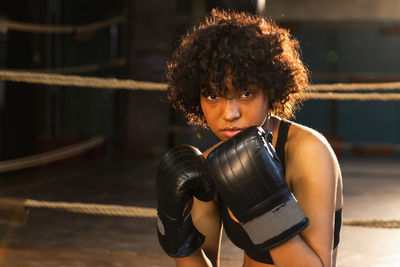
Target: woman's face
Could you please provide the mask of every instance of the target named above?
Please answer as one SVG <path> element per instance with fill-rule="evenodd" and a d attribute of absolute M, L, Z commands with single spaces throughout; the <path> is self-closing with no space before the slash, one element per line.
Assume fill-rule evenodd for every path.
<path fill-rule="evenodd" d="M 226 95 L 200 95 L 200 101 L 201 107 L 207 123 L 212 131 L 220 140 L 225 141 L 241 131 L 251 126 L 262 126 L 267 117 L 268 111 L 268 101 L 263 91 L 255 85 L 249 85 L 247 89 L 239 91 L 234 89 L 231 82 L 232 80 L 229 76 L 226 80 L 226 84 L 228 88 Z"/>

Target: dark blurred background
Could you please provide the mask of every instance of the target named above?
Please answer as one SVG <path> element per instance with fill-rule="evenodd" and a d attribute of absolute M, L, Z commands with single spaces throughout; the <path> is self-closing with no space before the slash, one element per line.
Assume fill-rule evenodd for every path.
<path fill-rule="evenodd" d="M 333 1 L 298 1 L 282 0 L 278 1 L 234 0 L 166 0 L 162 1 L 94 0 L 18 0 L 0 2 L 0 69 L 21 70 L 101 77 L 111 77 L 143 81 L 164 82 L 165 64 L 181 35 L 214 7 L 244 10 L 274 18 L 281 25 L 289 29 L 300 42 L 304 61 L 311 71 L 313 83 L 339 83 L 400 81 L 400 5 L 397 0 Z M 56 86 L 0 81 L 0 162 L 56 149 L 95 136 L 104 136 L 105 146 L 92 152 L 88 157 L 100 157 L 110 159 L 140 159 L 160 156 L 171 146 L 181 143 L 190 143 L 204 149 L 217 140 L 206 130 L 187 126 L 181 114 L 171 109 L 166 100 L 166 93 L 161 91 L 119 90 Z M 356 159 L 391 160 L 399 158 L 400 130 L 400 103 L 395 101 L 367 101 L 307 100 L 295 120 L 320 131 L 332 142 L 339 159 Z M 94 30 L 88 29 L 66 34 L 49 34 L 7 29 L 5 20 L 44 25 L 85 25 L 120 16 L 126 19 L 112 25 Z"/>
<path fill-rule="evenodd" d="M 167 102 L 165 91 L 123 90 L 10 82 L 0 80 L 0 266 L 24 267 L 85 266 L 174 266 L 173 260 L 162 251 L 157 241 L 155 212 L 156 202 L 155 176 L 160 156 L 172 146 L 183 143 L 193 144 L 203 150 L 215 143 L 216 139 L 209 131 L 188 126 L 181 113 L 171 109 Z M 275 19 L 281 26 L 288 28 L 299 41 L 304 61 L 310 70 L 313 84 L 400 81 L 400 0 L 346 0 L 326 1 L 304 0 L 145 0 L 14 0 L 0 2 L 0 78 L 4 70 L 73 75 L 88 77 L 113 78 L 164 83 L 166 61 L 182 35 L 215 7 L 253 12 Z M 400 101 L 363 101 L 307 100 L 294 120 L 319 130 L 330 141 L 340 161 L 344 186 L 344 219 L 362 219 L 391 220 L 399 217 L 400 171 Z M 338 260 L 339 267 L 368 266 L 399 266 L 400 230 L 353 227 L 343 225 Z M 25 200 L 109 204 L 151 208 L 154 217 L 96 215 L 32 206 Z M 100 136 L 105 141 L 87 151 L 51 163 L 43 158 L 43 154 L 84 142 Z M 223 236 L 221 250 L 222 266 L 243 266 L 242 252 Z M 32 160 L 33 155 L 37 164 L 23 165 Z"/>

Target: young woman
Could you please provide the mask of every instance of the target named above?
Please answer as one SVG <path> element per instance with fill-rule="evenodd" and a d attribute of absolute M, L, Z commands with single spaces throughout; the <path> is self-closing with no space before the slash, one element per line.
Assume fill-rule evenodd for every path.
<path fill-rule="evenodd" d="M 219 255 L 222 224 L 228 236 L 236 246 L 244 250 L 244 266 L 335 266 L 341 223 L 342 197 L 342 185 L 340 169 L 336 158 L 326 139 L 318 132 L 305 126 L 289 121 L 301 101 L 302 95 L 309 83 L 308 73 L 299 56 L 298 42 L 286 30 L 279 27 L 272 21 L 251 14 L 213 10 L 203 23 L 185 35 L 169 61 L 167 71 L 169 99 L 174 106 L 184 112 L 190 124 L 208 127 L 221 141 L 202 154 L 188 145 L 167 153 L 160 164 L 157 182 L 159 220 L 158 233 L 161 246 L 175 261 L 177 266 L 219 266 Z M 242 186 L 228 188 L 219 179 L 215 169 L 207 168 L 204 158 L 218 150 L 222 145 L 255 125 L 273 134 L 265 139 L 273 145 L 280 163 L 271 167 L 267 161 L 251 163 L 268 172 L 277 173 L 294 196 L 293 207 L 282 201 L 279 207 L 286 207 L 293 213 L 300 214 L 301 228 L 289 222 L 296 230 L 287 235 L 278 223 L 273 225 L 270 212 L 257 212 L 255 222 L 250 224 L 233 211 L 239 209 L 226 192 L 244 202 L 263 194 L 258 188 L 249 190 Z M 260 177 L 251 177 L 246 182 L 243 167 L 234 166 L 242 176 L 239 183 L 251 183 L 255 179 L 259 182 Z M 279 236 L 279 240 L 272 244 L 265 236 Z M 275 151 L 263 150 L 264 156 L 274 155 Z M 257 245 L 256 239 L 261 239 L 260 243 L 269 245 Z M 218 186 L 216 192 L 214 188 L 216 182 Z"/>

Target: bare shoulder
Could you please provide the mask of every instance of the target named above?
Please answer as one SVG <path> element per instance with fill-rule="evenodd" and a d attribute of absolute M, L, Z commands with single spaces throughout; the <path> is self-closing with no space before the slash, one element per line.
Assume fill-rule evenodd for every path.
<path fill-rule="evenodd" d="M 322 134 L 315 130 L 309 127 L 297 123 L 293 123 L 289 133 L 288 140 L 288 145 L 294 150 L 304 150 L 313 151 L 317 152 L 330 154 L 330 156 L 335 156 L 331 147 L 327 140 Z"/>
<path fill-rule="evenodd" d="M 313 159 L 318 159 L 318 162 L 325 163 L 332 163 L 334 168 L 339 168 L 338 162 L 335 154 L 328 141 L 322 134 L 315 130 L 306 126 L 297 123 L 293 123 L 288 136 L 286 152 L 288 152 L 288 156 L 303 164 Z M 307 157 L 303 156 L 307 155 Z"/>
<path fill-rule="evenodd" d="M 341 179 L 340 167 L 334 152 L 326 138 L 319 132 L 306 126 L 294 123 L 290 129 L 286 146 L 286 153 L 287 157 L 286 161 L 288 178 L 291 184 L 298 184 L 303 182 L 315 184 L 330 184 L 335 187 Z"/>

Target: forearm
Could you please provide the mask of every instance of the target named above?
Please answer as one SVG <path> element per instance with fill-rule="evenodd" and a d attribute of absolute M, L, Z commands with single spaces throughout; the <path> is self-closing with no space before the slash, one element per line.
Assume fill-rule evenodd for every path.
<path fill-rule="evenodd" d="M 222 232 L 222 226 L 220 217 L 219 213 L 219 209 L 215 201 L 206 202 L 200 201 L 195 196 L 192 209 L 192 216 L 193 222 L 196 228 L 206 237 L 205 241 L 201 247 L 206 256 L 211 262 L 214 267 L 219 267 L 219 258 L 220 244 Z"/>
<path fill-rule="evenodd" d="M 289 240 L 281 245 L 274 248 L 270 249 L 271 256 L 273 259 L 276 266 L 283 266 L 298 267 L 302 266 L 313 267 L 331 267 L 330 259 L 326 259 L 324 264 L 324 262 L 317 253 L 315 253 L 311 247 L 298 235 L 293 238 Z"/>
<path fill-rule="evenodd" d="M 210 260 L 206 257 L 205 253 L 203 252 L 201 248 L 197 250 L 192 254 L 186 257 L 180 258 L 174 258 L 177 267 L 210 267 L 217 266 L 212 264 Z"/>

